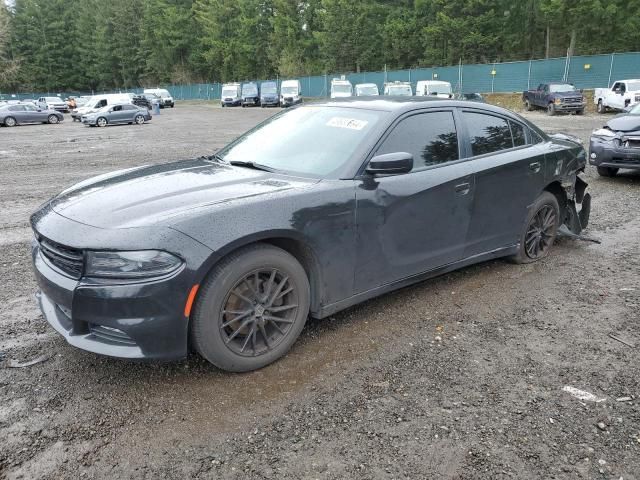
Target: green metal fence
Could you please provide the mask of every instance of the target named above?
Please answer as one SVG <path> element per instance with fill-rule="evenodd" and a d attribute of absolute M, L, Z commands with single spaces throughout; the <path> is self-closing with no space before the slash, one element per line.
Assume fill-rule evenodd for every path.
<path fill-rule="evenodd" d="M 454 66 L 371 72 L 345 73 L 345 77 L 353 84 L 364 83 L 376 83 L 381 92 L 385 82 L 398 81 L 409 81 L 415 86 L 417 81 L 437 79 L 450 82 L 455 91 L 488 93 L 493 92 L 517 92 L 536 87 L 540 82 L 563 81 L 573 83 L 576 87 L 587 89 L 609 86 L 615 79 L 640 78 L 640 52 L 599 55 L 487 64 L 462 64 Z M 162 85 L 178 100 L 215 100 L 220 98 L 222 85 L 218 83 L 201 83 L 184 85 Z M 329 95 L 331 78 L 340 77 L 340 73 L 318 76 L 300 77 L 303 97 L 325 97 Z M 64 96 L 97 93 L 115 93 L 119 91 L 102 91 L 98 92 L 60 92 L 0 94 L 0 98 L 26 99 L 58 94 Z M 142 87 L 128 90 L 137 93 L 142 92 Z M 282 79 L 271 79 L 278 82 Z"/>

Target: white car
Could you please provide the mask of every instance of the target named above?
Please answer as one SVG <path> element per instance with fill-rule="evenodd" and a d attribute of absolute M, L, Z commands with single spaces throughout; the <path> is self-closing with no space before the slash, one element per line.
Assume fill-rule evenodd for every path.
<path fill-rule="evenodd" d="M 68 104 L 59 97 L 57 96 L 55 97 L 40 97 L 38 100 L 36 105 L 43 110 L 54 110 L 62 112 L 69 112 Z"/>
<path fill-rule="evenodd" d="M 431 80 L 423 80 L 417 82 L 416 87 L 416 96 L 435 96 L 439 98 L 453 98 L 452 88 L 450 83 L 445 81 Z"/>
<path fill-rule="evenodd" d="M 353 87 L 349 80 L 343 79 L 334 78 L 331 82 L 331 87 L 330 98 L 338 98 L 349 97 L 353 96 Z"/>
<path fill-rule="evenodd" d="M 286 80 L 281 83 L 279 100 L 282 107 L 286 107 L 302 103 L 301 85 L 299 80 Z"/>
<path fill-rule="evenodd" d="M 385 84 L 384 91 L 384 95 L 391 96 L 412 96 L 413 94 L 412 87 L 410 83 L 397 81 L 395 82 Z"/>
<path fill-rule="evenodd" d="M 623 110 L 627 107 L 636 103 L 640 102 L 640 79 L 632 79 L 628 80 L 616 80 L 610 88 L 596 88 L 594 92 L 594 102 L 597 106 L 597 111 L 604 114 L 608 109 L 617 110 Z"/>
<path fill-rule="evenodd" d="M 355 96 L 379 96 L 379 91 L 377 85 L 374 83 L 364 83 L 362 84 L 357 84 L 355 87 Z"/>

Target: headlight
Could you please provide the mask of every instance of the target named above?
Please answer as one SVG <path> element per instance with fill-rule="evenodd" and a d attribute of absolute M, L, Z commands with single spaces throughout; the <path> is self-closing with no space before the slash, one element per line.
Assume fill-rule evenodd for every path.
<path fill-rule="evenodd" d="M 562 103 L 562 99 L 560 98 L 556 98 L 554 101 L 555 104 L 560 104 Z"/>
<path fill-rule="evenodd" d="M 143 251 L 124 251 L 116 252 L 88 251 L 86 255 L 87 262 L 85 275 L 92 277 L 121 278 L 125 279 L 151 277 L 167 275 L 177 270 L 183 264 L 181 259 L 167 252 L 154 250 L 145 250 Z"/>
<path fill-rule="evenodd" d="M 602 137 L 612 138 L 616 136 L 616 134 L 612 131 L 608 129 L 602 128 L 597 130 L 593 131 L 592 135 Z"/>

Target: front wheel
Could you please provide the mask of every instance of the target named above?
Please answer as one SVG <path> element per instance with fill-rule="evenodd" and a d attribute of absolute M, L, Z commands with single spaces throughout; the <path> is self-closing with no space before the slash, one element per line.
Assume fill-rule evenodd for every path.
<path fill-rule="evenodd" d="M 601 114 L 602 114 L 606 113 L 606 107 L 603 103 L 602 100 L 599 100 L 597 106 L 597 112 Z"/>
<path fill-rule="evenodd" d="M 550 116 L 554 116 L 556 112 L 555 107 L 556 106 L 552 103 L 549 103 L 547 109 L 547 114 Z"/>
<path fill-rule="evenodd" d="M 597 166 L 597 171 L 600 176 L 608 177 L 612 177 L 616 175 L 619 169 L 618 168 L 610 167 L 605 167 Z"/>
<path fill-rule="evenodd" d="M 145 120 L 143 115 L 137 115 L 135 118 L 135 123 L 139 125 L 141 125 L 143 124 Z"/>
<path fill-rule="evenodd" d="M 526 111 L 531 111 L 533 110 L 533 106 L 531 104 L 529 100 L 525 100 L 524 106 Z"/>
<path fill-rule="evenodd" d="M 48 116 L 48 123 L 51 124 L 55 124 L 59 123 L 59 119 L 55 114 L 54 116 L 53 114 Z"/>
<path fill-rule="evenodd" d="M 14 127 L 17 123 L 17 121 L 12 117 L 6 117 L 4 121 L 4 125 L 8 127 Z"/>
<path fill-rule="evenodd" d="M 96 124 L 100 127 L 106 127 L 108 122 L 106 118 L 104 117 L 100 117 L 99 119 L 98 117 Z"/>
<path fill-rule="evenodd" d="M 541 259 L 547 256 L 555 240 L 560 223 L 559 204 L 557 198 L 549 192 L 544 191 L 536 200 L 530 209 L 527 218 L 526 225 L 521 235 L 518 253 L 511 259 L 517 263 L 530 263 Z"/>
<path fill-rule="evenodd" d="M 192 318 L 192 340 L 197 351 L 206 359 L 221 369 L 237 372 L 259 369 L 275 361 L 287 352 L 300 334 L 308 316 L 310 304 L 310 288 L 306 272 L 295 258 L 282 249 L 267 244 L 256 244 L 239 250 L 231 254 L 213 269 L 200 289 Z"/>

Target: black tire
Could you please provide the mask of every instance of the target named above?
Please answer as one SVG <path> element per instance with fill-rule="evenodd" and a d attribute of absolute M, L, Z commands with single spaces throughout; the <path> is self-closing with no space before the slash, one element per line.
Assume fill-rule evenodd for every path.
<path fill-rule="evenodd" d="M 528 98 L 526 101 L 525 99 L 524 106 L 526 111 L 533 111 L 534 108 L 533 107 L 529 101 Z"/>
<path fill-rule="evenodd" d="M 17 125 L 17 122 L 15 118 L 13 117 L 6 117 L 4 121 L 4 125 L 7 127 L 13 127 Z"/>
<path fill-rule="evenodd" d="M 223 370 L 241 372 L 262 368 L 283 356 L 291 347 L 304 327 L 309 312 L 310 300 L 310 288 L 306 272 L 296 259 L 284 250 L 267 244 L 256 244 L 241 249 L 229 255 L 213 268 L 200 289 L 191 319 L 191 336 L 194 347 L 205 359 Z"/>
<path fill-rule="evenodd" d="M 584 113 L 584 109 L 581 109 L 576 111 L 576 115 L 583 115 Z"/>
<path fill-rule="evenodd" d="M 614 177 L 617 173 L 619 169 L 614 167 L 605 167 L 597 166 L 597 171 L 600 176 L 607 177 Z"/>
<path fill-rule="evenodd" d="M 601 99 L 598 101 L 597 108 L 597 112 L 601 114 L 602 114 L 606 113 L 606 108 Z"/>
<path fill-rule="evenodd" d="M 143 115 L 136 115 L 134 119 L 134 120 L 136 124 L 140 125 L 144 124 L 145 120 Z"/>
<path fill-rule="evenodd" d="M 104 117 L 99 117 L 96 121 L 96 126 L 101 127 L 106 127 L 108 123 L 108 120 Z"/>
<path fill-rule="evenodd" d="M 549 103 L 547 109 L 547 114 L 550 116 L 554 116 L 556 113 L 555 106 L 553 103 Z"/>
<path fill-rule="evenodd" d="M 510 259 L 516 263 L 522 264 L 529 263 L 539 260 L 546 257 L 551 249 L 556 237 L 558 229 L 560 225 L 560 210 L 557 198 L 549 192 L 544 191 L 536 200 L 530 209 L 526 219 L 525 226 L 521 235 L 518 253 Z M 547 217 L 549 213 L 553 216 Z M 539 251 L 535 248 L 539 246 Z"/>

